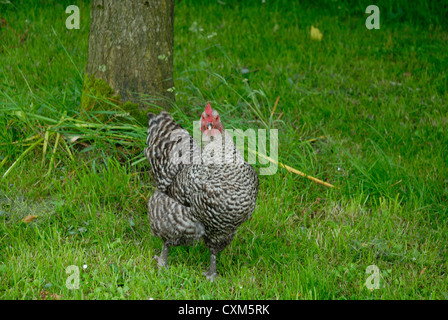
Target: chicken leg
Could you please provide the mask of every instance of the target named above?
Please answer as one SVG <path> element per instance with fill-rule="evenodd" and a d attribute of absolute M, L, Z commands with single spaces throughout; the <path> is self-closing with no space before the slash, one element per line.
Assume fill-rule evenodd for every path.
<path fill-rule="evenodd" d="M 216 279 L 217 275 L 216 256 L 215 254 L 210 253 L 210 267 L 208 271 L 203 273 L 203 275 L 205 275 L 207 279 L 208 280 L 212 282 Z"/>
<path fill-rule="evenodd" d="M 168 267 L 167 266 L 167 261 L 169 249 L 169 246 L 165 243 L 164 242 L 162 249 L 161 255 L 160 257 L 156 255 L 153 257 L 157 262 L 159 269 Z"/>

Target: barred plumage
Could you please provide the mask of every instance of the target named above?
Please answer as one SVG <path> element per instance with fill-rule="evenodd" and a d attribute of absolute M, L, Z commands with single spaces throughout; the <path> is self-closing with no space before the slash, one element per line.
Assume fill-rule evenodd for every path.
<path fill-rule="evenodd" d="M 213 153 L 201 151 L 198 144 L 168 113 L 163 111 L 158 116 L 149 114 L 147 145 L 144 152 L 151 165 L 152 174 L 155 180 L 158 191 L 153 194 L 148 204 L 148 215 L 153 234 L 164 241 L 161 258 L 157 257 L 160 266 L 166 265 L 169 246 L 189 245 L 202 237 L 210 251 L 210 268 L 206 275 L 212 282 L 216 276 L 216 255 L 226 247 L 233 239 L 239 226 L 251 217 L 255 207 L 259 184 L 257 173 L 243 158 L 234 145 L 232 138 L 228 136 L 219 121 L 219 115 L 208 105 L 202 116 L 202 126 L 203 136 L 207 142 L 207 150 L 216 149 Z M 223 157 L 227 161 L 215 163 L 216 157 Z"/>

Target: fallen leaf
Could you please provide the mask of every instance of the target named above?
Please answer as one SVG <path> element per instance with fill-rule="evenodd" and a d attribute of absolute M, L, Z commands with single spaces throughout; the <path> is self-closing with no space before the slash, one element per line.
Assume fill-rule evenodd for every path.
<path fill-rule="evenodd" d="M 40 293 L 40 297 L 42 300 L 46 300 L 47 297 L 49 293 L 45 290 L 42 290 Z"/>
<path fill-rule="evenodd" d="M 427 268 L 425 266 L 420 273 L 420 275 L 424 275 L 423 274 Z"/>
<path fill-rule="evenodd" d="M 74 143 L 75 142 L 80 138 L 82 137 L 78 135 L 76 136 L 71 137 L 70 142 L 70 143 Z"/>
<path fill-rule="evenodd" d="M 60 300 L 61 298 L 61 296 L 55 293 L 51 294 L 47 291 L 46 290 L 42 290 L 40 293 L 40 298 L 43 300 L 48 300 L 46 299 L 51 298 L 53 300 Z"/>
<path fill-rule="evenodd" d="M 311 26 L 311 30 L 310 35 L 312 40 L 314 40 L 321 41 L 323 36 L 323 35 L 318 28 L 316 28 L 313 26 Z"/>
<path fill-rule="evenodd" d="M 24 217 L 21 221 L 25 223 L 29 223 L 33 221 L 35 219 L 39 217 L 35 215 L 29 215 L 25 217 Z"/>
<path fill-rule="evenodd" d="M 61 298 L 62 297 L 58 295 L 54 293 L 54 294 L 51 295 L 51 298 L 54 300 L 60 300 Z"/>

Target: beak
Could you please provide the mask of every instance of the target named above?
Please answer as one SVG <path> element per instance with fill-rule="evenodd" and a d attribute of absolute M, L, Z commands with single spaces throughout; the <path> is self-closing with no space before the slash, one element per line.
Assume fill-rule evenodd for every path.
<path fill-rule="evenodd" d="M 212 123 L 208 123 L 207 125 L 207 129 L 210 130 L 212 129 L 213 125 Z"/>

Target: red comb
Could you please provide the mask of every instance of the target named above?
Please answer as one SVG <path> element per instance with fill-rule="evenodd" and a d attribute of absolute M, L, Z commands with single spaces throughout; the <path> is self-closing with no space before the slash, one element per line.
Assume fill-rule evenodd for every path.
<path fill-rule="evenodd" d="M 212 113 L 212 109 L 210 104 L 208 101 L 206 108 L 205 107 L 205 112 L 207 115 L 211 115 Z"/>

